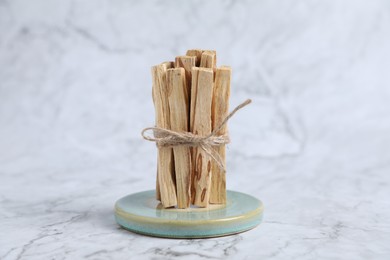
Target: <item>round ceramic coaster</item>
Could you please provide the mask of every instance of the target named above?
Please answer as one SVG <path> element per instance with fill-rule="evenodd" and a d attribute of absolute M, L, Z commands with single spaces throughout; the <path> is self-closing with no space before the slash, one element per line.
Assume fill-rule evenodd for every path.
<path fill-rule="evenodd" d="M 159 237 L 178 238 L 202 238 L 224 236 L 239 233 L 253 228 L 260 224 L 263 214 L 263 205 L 261 201 L 249 195 L 243 193 L 232 191 L 227 191 L 227 201 L 226 205 L 212 205 L 208 208 L 200 208 L 178 209 L 174 208 L 166 209 L 162 208 L 161 204 L 155 198 L 155 190 L 150 190 L 129 195 L 118 200 L 115 206 L 115 215 L 117 223 L 126 229 L 141 234 Z"/>

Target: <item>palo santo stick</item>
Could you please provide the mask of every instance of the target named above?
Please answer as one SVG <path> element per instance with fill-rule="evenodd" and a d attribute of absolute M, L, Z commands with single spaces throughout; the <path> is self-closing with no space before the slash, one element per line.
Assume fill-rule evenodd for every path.
<path fill-rule="evenodd" d="M 191 49 L 186 52 L 186 56 L 191 56 L 195 57 L 195 64 L 198 68 L 199 67 L 201 59 L 201 56 L 203 52 L 203 50 L 199 49 Z"/>
<path fill-rule="evenodd" d="M 192 71 L 192 67 L 195 67 L 195 62 L 196 58 L 193 56 L 179 56 L 175 58 L 175 68 L 179 68 L 180 67 L 184 68 L 185 71 L 186 87 L 187 85 L 188 101 L 192 100 L 191 99 L 191 91 Z M 189 118 L 190 110 L 190 106 L 188 106 L 188 114 L 187 118 Z M 190 127 L 189 123 L 189 119 L 188 122 L 188 128 Z M 189 105 L 190 102 L 188 102 Z"/>
<path fill-rule="evenodd" d="M 187 51 L 187 55 L 196 55 L 196 60 L 200 62 L 196 65 L 202 67 L 213 68 L 213 65 L 215 60 L 215 56 L 216 52 L 210 51 L 204 51 L 199 49 L 195 49 L 193 50 L 189 50 Z M 197 93 L 197 89 L 193 84 L 195 83 L 191 83 L 191 93 L 190 98 L 191 96 L 190 109 L 190 131 L 193 131 L 195 117 L 194 112 L 195 114 L 195 108 Z M 192 163 L 194 169 L 196 163 L 195 160 L 196 159 L 195 154 L 196 149 L 192 149 L 191 153 L 192 155 Z M 192 82 L 194 82 L 194 80 L 197 80 L 197 76 L 192 78 Z M 194 204 L 194 197 L 192 197 L 192 201 Z M 196 191 L 192 191 L 192 193 L 194 192 Z M 195 169 L 192 170 L 195 171 Z"/>
<path fill-rule="evenodd" d="M 196 134 L 205 136 L 211 132 L 211 110 L 213 90 L 213 69 L 199 68 L 194 67 L 192 71 L 192 89 L 196 89 L 196 95 L 193 95 L 191 102 L 195 105 L 191 107 L 192 125 L 191 131 Z M 191 194 L 194 205 L 201 207 L 207 207 L 209 204 L 210 189 L 211 181 L 211 158 L 200 148 L 193 148 L 193 161 L 195 164 L 193 167 L 194 171 L 192 173 L 192 185 Z"/>
<path fill-rule="evenodd" d="M 159 182 L 159 178 L 158 167 L 157 168 L 157 172 L 156 177 L 157 175 L 156 182 L 156 199 L 161 201 L 160 186 Z M 174 66 L 174 62 L 172 61 L 168 61 L 161 63 L 161 65 L 165 65 L 167 70 L 168 69 L 175 67 Z M 154 93 L 152 96 L 153 100 L 154 103 L 154 95 L 155 97 Z"/>
<path fill-rule="evenodd" d="M 191 84 L 191 75 L 192 67 L 195 67 L 195 57 L 193 56 L 179 56 L 175 58 L 175 68 L 184 68 L 185 72 L 185 76 L 187 88 L 187 89 L 190 94 Z"/>
<path fill-rule="evenodd" d="M 177 203 L 175 182 L 173 168 L 173 153 L 172 148 L 160 147 L 162 148 L 158 148 L 158 182 L 160 194 L 155 197 L 160 197 L 162 204 L 165 208 L 175 206 Z M 167 64 L 160 64 L 152 67 L 153 88 L 152 89 L 153 99 L 155 108 L 156 122 L 156 126 L 168 129 L 170 129 L 170 120 L 169 107 L 167 93 L 166 76 Z"/>
<path fill-rule="evenodd" d="M 203 50 L 203 53 L 209 53 L 214 54 L 213 64 L 213 68 L 216 68 L 217 58 L 217 54 L 215 50 Z"/>
<path fill-rule="evenodd" d="M 231 71 L 231 67 L 222 67 L 216 69 L 215 81 L 213 94 L 212 109 L 212 130 L 216 129 L 222 122 L 228 114 L 230 93 Z M 216 162 L 212 160 L 211 194 L 210 192 L 210 203 L 217 204 L 226 204 L 226 173 L 222 171 Z M 226 161 L 225 149 L 225 145 L 220 146 L 215 148 L 222 160 L 224 165 Z M 216 133 L 218 135 L 222 135 L 227 134 L 227 127 L 225 123 L 225 126 Z"/>
<path fill-rule="evenodd" d="M 178 131 L 188 132 L 189 102 L 189 93 L 186 85 L 185 72 L 184 68 L 167 69 L 167 78 L 168 94 L 170 113 L 170 118 L 171 130 Z M 190 205 L 190 185 L 191 159 L 190 148 L 185 146 L 177 146 L 173 148 L 176 179 L 177 195 L 178 208 L 188 208 Z"/>
<path fill-rule="evenodd" d="M 202 53 L 201 58 L 200 67 L 209 68 L 214 68 L 215 66 L 215 61 L 216 57 L 215 53 L 214 53 L 210 51 L 206 51 Z"/>

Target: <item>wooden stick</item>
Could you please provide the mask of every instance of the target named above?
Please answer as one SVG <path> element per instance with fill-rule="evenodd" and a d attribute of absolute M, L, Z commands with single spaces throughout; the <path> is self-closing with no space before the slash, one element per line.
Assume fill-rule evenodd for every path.
<path fill-rule="evenodd" d="M 176 68 L 180 67 L 184 68 L 185 72 L 185 76 L 187 89 L 188 97 L 188 104 L 190 104 L 191 96 L 191 91 L 192 71 L 192 67 L 195 67 L 195 63 L 196 59 L 194 56 L 177 56 L 175 60 L 175 66 Z M 189 119 L 190 112 L 190 105 L 188 105 L 188 114 L 187 118 Z M 190 123 L 188 119 L 188 130 L 190 126 Z"/>
<path fill-rule="evenodd" d="M 213 65 L 213 66 L 211 67 L 216 68 L 217 58 L 217 54 L 215 50 L 203 50 L 203 53 L 209 53 L 214 54 Z"/>
<path fill-rule="evenodd" d="M 200 55 L 200 60 L 199 67 L 210 68 L 212 69 L 215 68 L 216 62 L 216 51 L 208 50 L 201 50 L 201 52 L 194 52 L 198 55 Z M 194 99 L 191 99 L 190 120 L 190 129 L 194 129 L 195 111 L 195 104 L 192 104 L 192 103 Z M 193 173 L 192 175 L 196 175 L 197 170 L 196 166 L 197 162 L 197 149 L 193 148 L 195 149 L 192 149 L 192 153 Z M 196 205 L 196 192 L 195 186 L 192 191 L 195 195 L 193 196 L 193 200 L 192 202 Z M 192 87 L 192 91 L 191 95 L 193 95 L 197 96 L 197 94 L 198 88 Z M 207 196 L 209 194 L 210 188 L 208 188 L 206 192 L 207 192 Z M 203 205 L 198 205 L 201 206 Z"/>
<path fill-rule="evenodd" d="M 168 94 L 170 113 L 171 130 L 178 131 L 188 132 L 188 121 L 189 113 L 188 115 L 189 105 L 189 93 L 186 85 L 185 72 L 184 68 L 167 69 L 167 78 Z M 175 168 L 177 192 L 178 208 L 188 208 L 190 205 L 190 184 L 191 160 L 190 147 L 182 146 L 173 147 Z"/>
<path fill-rule="evenodd" d="M 157 194 L 156 197 L 160 197 L 162 205 L 166 208 L 174 206 L 177 204 L 176 191 L 173 167 L 173 153 L 172 148 L 160 147 L 162 148 L 158 148 L 158 177 L 157 175 L 158 181 L 160 195 Z M 153 85 L 152 90 L 156 119 L 156 126 L 164 128 L 170 129 L 170 120 L 169 107 L 167 93 L 166 76 L 167 64 L 152 66 L 152 71 Z"/>
<path fill-rule="evenodd" d="M 187 88 L 187 89 L 190 94 L 191 84 L 191 75 L 192 67 L 195 67 L 195 57 L 193 56 L 179 56 L 175 58 L 175 68 L 184 68 L 185 72 L 185 76 Z"/>
<path fill-rule="evenodd" d="M 210 51 L 206 51 L 202 53 L 201 58 L 200 67 L 209 68 L 215 68 L 215 63 L 216 65 L 215 59 L 216 61 L 216 57 L 215 53 L 214 53 Z"/>
<path fill-rule="evenodd" d="M 157 173 L 156 177 L 157 175 L 156 182 L 156 199 L 161 201 L 160 186 L 159 182 L 159 178 L 158 167 L 157 168 Z M 167 70 L 168 69 L 175 67 L 174 66 L 174 62 L 172 61 L 165 61 L 167 62 L 162 62 L 161 65 L 165 65 Z M 154 102 L 154 95 L 152 95 L 153 100 Z"/>
<path fill-rule="evenodd" d="M 158 166 L 157 168 L 157 172 L 156 177 L 157 175 L 156 182 L 156 199 L 160 201 L 161 201 L 161 196 L 159 180 Z M 175 67 L 174 66 L 174 62 L 172 61 L 165 61 L 167 62 L 162 62 L 161 65 L 165 65 L 167 70 L 168 69 Z M 154 102 L 154 93 L 152 96 Z"/>
<path fill-rule="evenodd" d="M 191 103 L 195 104 L 191 108 L 191 112 L 192 132 L 199 135 L 206 135 L 211 133 L 211 111 L 213 88 L 213 69 L 199 68 L 194 67 L 192 71 L 192 89 L 196 91 L 196 95 L 192 95 Z M 192 183 L 191 194 L 194 205 L 201 207 L 207 207 L 209 204 L 210 189 L 211 181 L 211 158 L 200 148 L 193 148 L 193 161 L 194 165 L 192 175 Z"/>
<path fill-rule="evenodd" d="M 213 130 L 220 125 L 225 118 L 228 114 L 229 106 L 230 89 L 231 75 L 231 67 L 222 67 L 216 69 L 215 83 L 214 88 L 213 94 L 212 109 L 212 128 Z M 212 169 L 211 186 L 210 203 L 217 204 L 226 204 L 226 173 L 221 170 L 216 162 L 212 160 Z M 216 149 L 225 165 L 226 160 L 225 149 L 225 145 L 214 148 Z M 225 125 L 221 130 L 217 132 L 217 135 L 222 135 L 227 134 L 227 126 Z"/>

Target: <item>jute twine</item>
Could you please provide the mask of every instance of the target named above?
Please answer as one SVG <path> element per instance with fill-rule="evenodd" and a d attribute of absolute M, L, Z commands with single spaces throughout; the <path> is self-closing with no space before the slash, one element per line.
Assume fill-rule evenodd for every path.
<path fill-rule="evenodd" d="M 150 141 L 155 142 L 158 147 L 173 147 L 177 146 L 198 147 L 200 148 L 215 161 L 220 169 L 225 172 L 226 171 L 225 166 L 222 159 L 219 155 L 214 148 L 223 145 L 227 144 L 231 141 L 227 134 L 223 135 L 216 135 L 224 126 L 233 115 L 239 110 L 252 102 L 248 99 L 239 105 L 231 112 L 228 115 L 209 135 L 203 136 L 197 135 L 190 132 L 180 132 L 167 129 L 159 127 L 148 127 L 143 129 L 141 134 L 144 139 Z M 146 132 L 149 131 L 153 131 L 153 137 L 147 135 Z"/>

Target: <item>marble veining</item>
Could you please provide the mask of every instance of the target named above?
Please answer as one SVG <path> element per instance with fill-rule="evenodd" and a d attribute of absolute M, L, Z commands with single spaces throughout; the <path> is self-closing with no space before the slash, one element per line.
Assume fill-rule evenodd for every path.
<path fill-rule="evenodd" d="M 277 259 L 390 259 L 390 81 L 390 4 L 387 0 L 305 1 L 148 1 L 104 0 L 90 1 L 0 0 L 0 259 Z M 115 200 L 127 194 L 155 188 L 156 150 L 153 144 L 143 141 L 140 135 L 141 128 L 153 125 L 154 111 L 151 96 L 150 66 L 181 54 L 190 48 L 217 49 L 218 63 L 232 65 L 233 73 L 231 108 L 250 97 L 254 102 L 239 113 L 228 123 L 232 142 L 228 147 L 228 189 L 245 192 L 262 200 L 265 206 L 264 222 L 256 229 L 234 236 L 202 240 L 178 240 L 153 238 L 133 234 L 118 227 L 112 214 Z"/>

